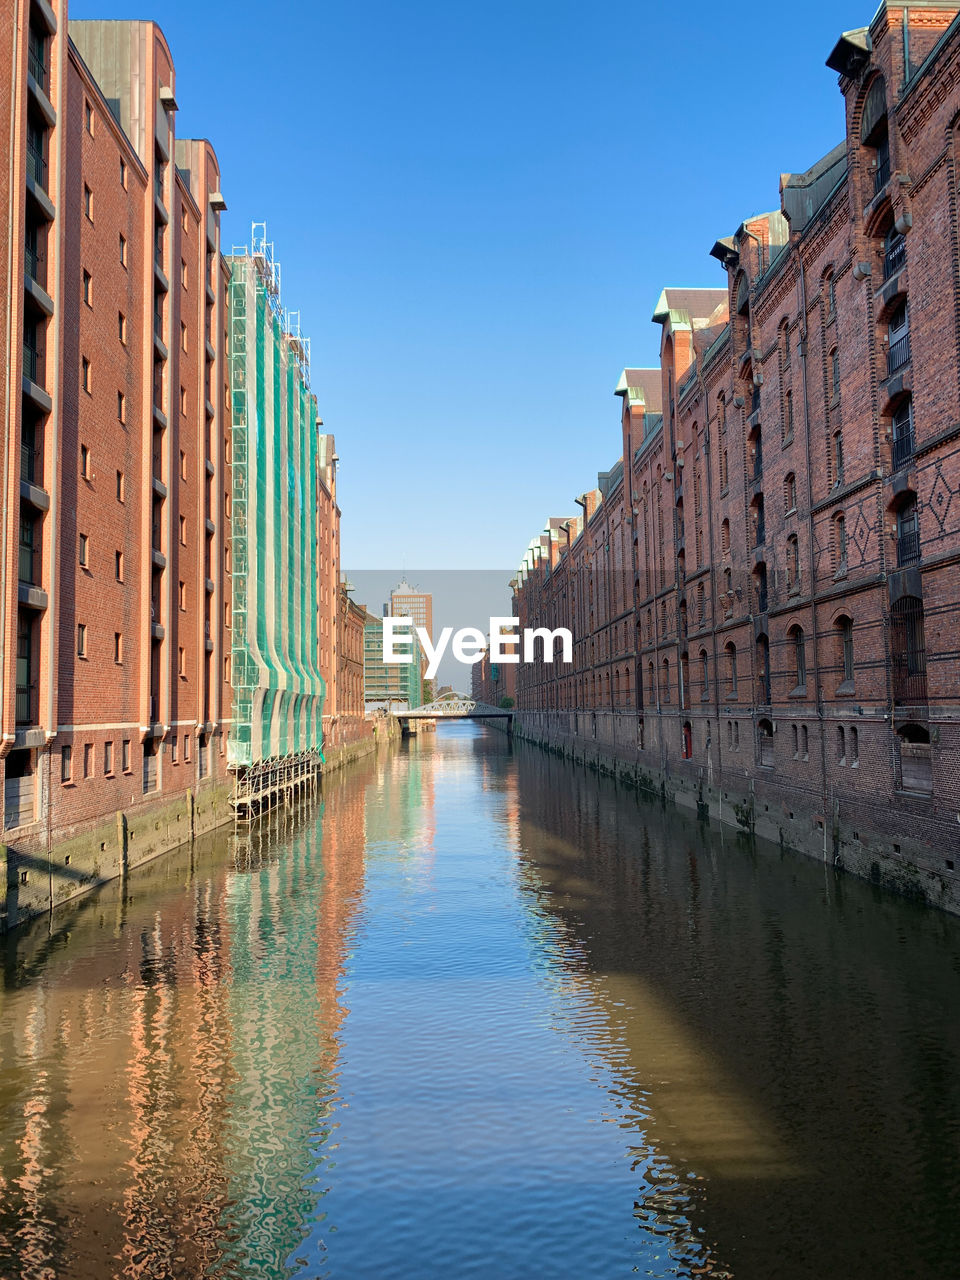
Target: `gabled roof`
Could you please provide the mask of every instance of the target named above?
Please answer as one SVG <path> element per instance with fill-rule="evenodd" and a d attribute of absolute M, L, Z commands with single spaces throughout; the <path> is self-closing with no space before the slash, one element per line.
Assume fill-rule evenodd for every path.
<path fill-rule="evenodd" d="M 719 305 L 727 303 L 727 289 L 707 288 L 665 288 L 661 293 L 652 317 L 653 322 L 663 324 L 669 320 L 674 326 L 690 327 L 695 320 L 710 318 Z"/>
<path fill-rule="evenodd" d="M 662 408 L 662 382 L 660 369 L 635 369 L 629 368 L 623 370 L 618 381 L 614 394 L 625 398 L 628 405 L 643 404 L 647 412 L 660 412 Z"/>

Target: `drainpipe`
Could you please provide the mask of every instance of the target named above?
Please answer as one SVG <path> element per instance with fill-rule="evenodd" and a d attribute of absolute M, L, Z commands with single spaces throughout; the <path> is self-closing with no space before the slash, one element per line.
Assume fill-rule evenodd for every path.
<path fill-rule="evenodd" d="M 815 557 L 812 533 L 812 517 L 808 517 L 809 525 L 809 566 L 811 601 L 813 653 L 813 670 L 816 693 L 816 706 L 820 732 L 821 780 L 823 818 L 823 860 L 827 860 L 827 788 L 825 727 L 822 686 L 820 678 L 819 649 L 819 631 L 815 584 Z M 807 311 L 804 267 L 802 257 L 798 249 L 801 316 L 801 338 L 798 350 L 801 368 L 804 417 L 805 457 L 808 482 L 808 507 L 812 505 L 812 455 L 810 435 L 810 416 L 806 358 L 807 336 Z"/>

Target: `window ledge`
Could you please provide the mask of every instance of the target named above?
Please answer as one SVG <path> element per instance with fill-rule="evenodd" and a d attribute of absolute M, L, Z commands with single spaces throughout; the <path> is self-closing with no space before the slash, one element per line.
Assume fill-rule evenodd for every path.
<path fill-rule="evenodd" d="M 799 685 L 794 688 L 789 695 L 792 698 L 806 698 L 807 694 L 806 684 Z"/>

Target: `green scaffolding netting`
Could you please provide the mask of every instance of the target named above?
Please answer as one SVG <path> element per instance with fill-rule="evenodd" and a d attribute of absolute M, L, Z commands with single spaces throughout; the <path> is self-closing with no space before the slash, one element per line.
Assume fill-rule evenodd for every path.
<path fill-rule="evenodd" d="M 274 276 L 253 253 L 230 256 L 231 273 L 228 291 L 228 330 L 232 415 L 232 615 L 231 678 L 233 690 L 233 716 L 227 754 L 232 766 L 253 765 L 264 759 L 321 750 L 325 686 L 318 667 L 319 553 L 316 519 L 318 447 L 316 406 L 296 344 L 285 331 Z"/>

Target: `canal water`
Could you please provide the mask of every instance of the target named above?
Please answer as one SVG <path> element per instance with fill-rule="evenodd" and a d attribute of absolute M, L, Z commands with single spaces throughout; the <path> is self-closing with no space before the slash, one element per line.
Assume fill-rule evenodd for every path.
<path fill-rule="evenodd" d="M 0 1019 L 0 1277 L 343 1278 L 680 1277 L 899 1280 L 960 1275 L 960 921 L 906 903 L 772 846 L 747 844 L 492 730 L 452 724 L 328 780 L 316 807 L 277 816 L 246 841 L 225 834 L 163 859 L 5 940 Z"/>

